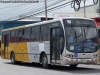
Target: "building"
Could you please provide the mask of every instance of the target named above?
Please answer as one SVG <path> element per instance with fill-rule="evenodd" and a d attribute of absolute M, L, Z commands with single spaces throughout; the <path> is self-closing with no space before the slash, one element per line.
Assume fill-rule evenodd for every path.
<path fill-rule="evenodd" d="M 46 19 L 46 17 L 44 16 L 36 16 L 38 17 L 31 16 L 23 18 L 24 16 L 20 16 L 18 17 L 23 19 L 20 19 L 20 21 L 45 21 Z M 47 20 L 52 20 L 54 18 L 51 16 L 47 16 Z"/>
<path fill-rule="evenodd" d="M 54 19 L 61 18 L 74 17 L 75 16 L 73 12 L 55 12 L 54 11 L 53 16 Z"/>
<path fill-rule="evenodd" d="M 87 18 L 92 18 L 99 17 L 98 13 L 98 9 L 99 3 L 97 5 L 93 5 L 95 4 L 85 6 L 85 14 Z M 84 17 L 84 6 L 79 8 L 81 9 L 78 11 L 74 11 L 75 17 Z"/>
<path fill-rule="evenodd" d="M 74 17 L 74 13 L 72 12 L 52 12 L 54 13 L 50 16 L 51 15 L 47 15 L 47 19 L 50 20 L 54 19 L 61 18 Z M 24 21 L 45 21 L 46 19 L 46 17 L 44 16 L 39 16 L 33 17 L 35 16 L 29 16 L 31 17 L 26 17 L 22 19 L 19 20 Z M 21 16 L 18 18 L 20 18 L 25 16 Z"/>

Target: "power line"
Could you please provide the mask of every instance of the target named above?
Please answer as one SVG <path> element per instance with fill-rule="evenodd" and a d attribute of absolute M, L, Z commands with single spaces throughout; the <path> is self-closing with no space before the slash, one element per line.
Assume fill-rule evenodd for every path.
<path fill-rule="evenodd" d="M 71 5 L 66 3 L 60 6 L 59 7 L 59 8 Z M 50 9 L 46 12 L 50 12 L 55 9 L 58 9 L 58 7 Z M 44 10 L 43 12 L 32 14 L 35 15 L 36 15 L 44 13 Z M 1 21 L 2 24 L 9 23 L 11 22 L 9 21 L 8 22 L 4 22 L 2 23 Z M 12 20 L 15 21 L 22 19 L 21 17 L 20 19 Z M 6 21 L 6 20 L 5 19 L 5 21 Z"/>
<path fill-rule="evenodd" d="M 30 7 L 22 9 L 21 11 L 16 11 L 18 8 L 16 8 L 16 10 L 14 10 L 14 13 L 9 14 L 10 16 L 13 16 L 14 14 L 18 14 L 18 15 L 23 12 L 24 9 L 24 13 L 26 9 L 32 8 L 32 9 L 37 8 L 38 6 L 37 7 L 31 6 Z M 5 13 L 5 16 L 1 17 L 2 20 L 8 17 L 9 17 L 9 16 L 6 16 L 6 13 L 12 11 L 11 9 L 6 12 L 2 13 L 3 14 Z M 51 0 L 48 0 L 48 2 L 52 2 Z M 39 1 L 39 2 L 43 2 L 43 1 Z M 39 6 L 42 6 L 43 4 L 42 5 L 39 5 Z M 30 3 L 33 4 L 33 3 Z M 20 9 L 20 6 L 19 9 Z M 31 7 L 34 7 L 34 8 Z M 15 7 L 17 7 L 15 6 Z M 3 12 L 1 11 L 1 12 Z M 9 7 L 10 8 L 10 7 Z M 43 8 L 42 8 L 43 9 Z M 16 11 L 16 12 L 15 11 Z M 0 15 L 1 15 L 1 14 Z"/>
<path fill-rule="evenodd" d="M 67 6 L 70 5 L 69 3 L 71 2 L 72 1 L 68 2 L 64 4 L 51 8 L 46 11 L 49 12 L 55 9 L 55 8 L 58 9 L 58 6 L 60 8 L 64 6 L 65 6 L 65 4 Z M 41 14 L 45 13 L 43 12 L 45 11 L 40 11 L 42 12 L 35 13 L 31 15 L 23 17 L 23 18 L 15 19 L 18 20 L 22 19 L 26 17 L 27 17 L 35 15 L 35 16 Z M 69 5 L 67 5 L 66 4 L 68 4 Z"/>
<path fill-rule="evenodd" d="M 21 4 L 19 5 L 13 6 L 9 6 L 1 8 L 0 9 L 4 9 L 16 7 L 26 5 L 28 4 Z"/>
<path fill-rule="evenodd" d="M 44 6 L 42 8 L 38 8 L 38 9 L 36 8 L 35 10 L 29 11 L 28 13 L 25 13 L 24 15 L 31 14 L 31 13 L 34 13 L 39 11 L 39 12 L 44 9 Z M 47 5 L 47 8 L 52 7 L 52 6 L 56 5 L 64 1 L 64 0 L 58 0 L 58 1 L 52 3 L 53 4 Z M 37 10 L 36 9 L 37 9 Z"/>
<path fill-rule="evenodd" d="M 65 0 L 59 0 L 59 2 L 56 1 L 56 4 L 60 3 L 62 2 L 60 1 L 64 2 L 62 1 L 67 1 Z M 37 12 L 43 9 L 44 9 L 44 7 L 40 9 L 39 9 L 36 11 L 34 12 Z M 28 14 L 33 13 L 34 10 L 33 9 L 31 13 L 30 11 Z M 55 5 L 55 3 L 52 4 L 48 6 L 51 6 Z M 26 14 L 25 13 L 25 15 L 26 15 Z"/>
<path fill-rule="evenodd" d="M 43 4 L 39 5 L 39 6 L 43 6 L 43 8 L 41 9 L 40 9 L 37 8 L 38 6 L 33 8 L 32 9 L 36 8 L 35 10 L 39 9 L 38 10 L 39 11 L 44 9 L 44 8 Z M 31 7 L 25 8 L 24 10 L 25 13 L 25 10 L 30 8 L 33 7 L 32 5 Z M 23 10 L 22 11 L 18 11 L 14 13 L 15 14 L 16 13 L 22 12 Z M 13 15 L 13 13 L 12 13 L 8 15 L 11 15 L 9 16 Z M 48 3 L 50 2 L 52 1 L 48 1 Z M 11 11 L 10 9 L 9 11 Z M 7 17 L 6 15 L 5 17 Z M 34 10 L 33 9 L 33 11 L 34 11 Z M 18 15 L 19 15 L 20 14 L 18 14 Z M 4 19 L 4 16 L 3 17 Z"/>
<path fill-rule="evenodd" d="M 72 5 L 68 3 L 71 3 L 73 1 L 67 2 L 67 3 L 48 9 L 47 12 L 51 12 L 52 10 L 54 10 L 54 9 L 58 9 L 58 8 L 64 7 L 66 5 L 67 7 L 68 5 Z M 29 16 L 32 16 L 33 15 L 35 16 L 44 13 L 44 11 L 38 12 L 38 13 L 34 13 L 34 14 L 26 16 L 22 18 L 19 18 L 15 20 L 19 20 Z M 66 4 L 67 4 L 67 5 Z"/>
<path fill-rule="evenodd" d="M 29 13 L 23 14 L 21 15 L 26 15 L 34 13 L 39 12 L 44 9 L 44 5 L 43 7 L 34 9 L 34 10 L 27 12 Z M 66 0 L 59 0 L 57 1 L 56 1 L 52 3 L 47 6 L 48 8 L 55 5 L 60 3 Z"/>
<path fill-rule="evenodd" d="M 73 2 L 74 3 L 74 7 L 73 5 L 74 9 L 76 9 L 75 6 L 75 2 L 78 6 L 79 4 L 79 8 L 77 10 L 81 9 L 80 8 L 80 5 L 81 0 L 72 0 L 71 3 Z M 41 10 L 40 14 L 42 12 Z M 29 16 L 24 16 L 27 17 Z M 31 15 L 30 14 L 30 16 L 31 16 Z"/>

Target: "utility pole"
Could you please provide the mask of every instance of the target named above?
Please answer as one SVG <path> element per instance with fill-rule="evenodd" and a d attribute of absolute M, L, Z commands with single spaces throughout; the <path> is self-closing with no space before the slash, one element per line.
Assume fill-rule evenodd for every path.
<path fill-rule="evenodd" d="M 47 0 L 45 0 L 45 16 L 47 22 Z"/>
<path fill-rule="evenodd" d="M 100 0 L 99 1 L 99 18 L 100 16 Z"/>
<path fill-rule="evenodd" d="M 86 18 L 86 14 L 85 7 L 86 0 L 82 0 L 84 4 L 84 18 Z"/>
<path fill-rule="evenodd" d="M 99 4 L 98 7 L 97 12 L 99 16 L 100 19 L 100 0 L 99 0 Z"/>

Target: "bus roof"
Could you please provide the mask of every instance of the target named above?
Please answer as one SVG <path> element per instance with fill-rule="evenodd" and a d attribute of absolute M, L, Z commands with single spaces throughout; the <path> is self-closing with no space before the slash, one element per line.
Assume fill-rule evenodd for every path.
<path fill-rule="evenodd" d="M 36 26 L 40 24 L 44 24 L 52 22 L 59 21 L 61 19 L 53 19 L 55 20 L 44 21 L 36 23 L 24 25 L 22 26 L 15 27 L 2 30 L 2 32 L 9 31 L 10 30 L 14 30 L 24 28 L 34 26 Z"/>
<path fill-rule="evenodd" d="M 14 30 L 18 29 L 25 28 L 25 25 L 24 25 L 22 26 L 21 26 L 10 28 L 2 30 L 2 32 L 9 31 L 10 30 Z"/>
<path fill-rule="evenodd" d="M 10 30 L 14 30 L 24 28 L 28 27 L 37 26 L 40 24 L 44 24 L 52 22 L 59 21 L 63 19 L 81 19 L 94 20 L 94 19 L 87 18 L 79 17 L 70 17 L 66 18 L 60 18 L 47 21 L 38 22 L 38 23 L 29 24 L 21 26 L 10 28 L 2 30 L 2 32 L 9 31 Z"/>

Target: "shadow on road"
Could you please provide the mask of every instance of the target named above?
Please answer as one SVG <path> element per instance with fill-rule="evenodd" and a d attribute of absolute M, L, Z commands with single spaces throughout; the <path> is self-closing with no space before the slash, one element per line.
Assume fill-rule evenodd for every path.
<path fill-rule="evenodd" d="M 51 70 L 55 71 L 53 70 L 58 71 L 67 72 L 75 74 L 87 74 L 96 73 L 100 73 L 100 69 L 92 68 L 83 67 L 71 68 L 68 66 L 50 66 L 50 68 L 48 69 L 44 69 L 47 70 Z M 31 67 L 36 68 L 43 69 L 41 65 L 40 64 L 32 63 L 22 63 L 18 64 L 14 64 L 18 66 Z M 8 63 L 2 62 L 6 64 L 10 64 L 13 65 L 10 63 Z M 87 66 L 88 66 L 88 65 L 87 64 Z"/>

